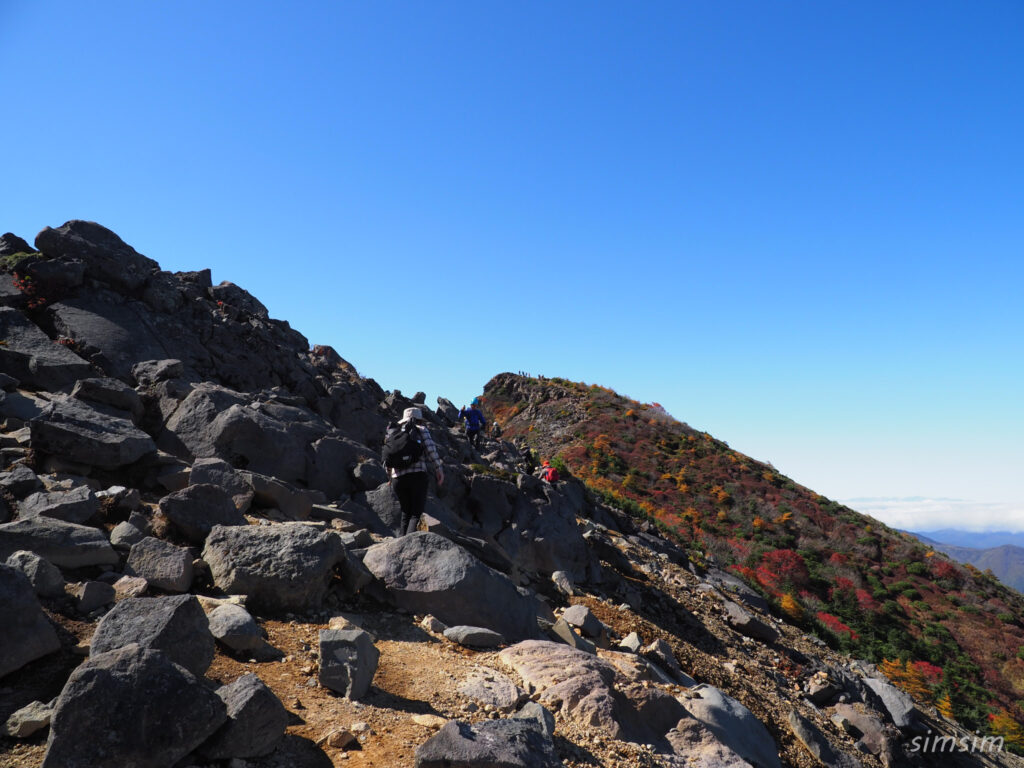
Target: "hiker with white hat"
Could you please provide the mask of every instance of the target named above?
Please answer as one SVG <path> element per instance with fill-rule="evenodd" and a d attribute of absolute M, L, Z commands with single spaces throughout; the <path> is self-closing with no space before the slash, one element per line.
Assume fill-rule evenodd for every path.
<path fill-rule="evenodd" d="M 402 519 L 398 535 L 402 536 L 414 532 L 417 528 L 425 507 L 429 483 L 426 464 L 428 460 L 433 467 L 438 487 L 443 484 L 444 474 L 435 443 L 424 423 L 421 408 L 413 407 L 405 409 L 400 422 L 388 424 L 383 451 L 384 466 L 388 469 L 392 485 L 401 507 Z"/>

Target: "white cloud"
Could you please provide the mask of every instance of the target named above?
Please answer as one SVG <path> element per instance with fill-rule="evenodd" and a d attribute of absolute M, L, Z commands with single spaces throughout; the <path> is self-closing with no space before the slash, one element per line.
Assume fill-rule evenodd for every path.
<path fill-rule="evenodd" d="M 1024 503 L 1010 503 L 980 502 L 961 499 L 914 497 L 901 498 L 853 498 L 840 500 L 841 503 L 857 511 L 871 516 L 892 527 L 912 531 L 927 531 L 948 528 L 972 531 L 1024 531 Z"/>

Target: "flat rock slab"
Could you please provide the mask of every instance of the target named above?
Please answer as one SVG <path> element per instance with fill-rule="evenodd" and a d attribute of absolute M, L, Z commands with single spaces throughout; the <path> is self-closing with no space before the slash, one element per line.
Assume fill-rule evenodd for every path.
<path fill-rule="evenodd" d="M 58 699 L 52 721 L 43 768 L 170 768 L 201 744 L 226 721 L 226 708 L 220 697 L 197 677 L 173 662 L 162 652 L 131 644 L 90 658 L 73 672 Z"/>
<path fill-rule="evenodd" d="M 458 625 L 444 630 L 443 635 L 451 641 L 464 646 L 482 648 L 493 648 L 502 645 L 505 641 L 501 634 L 485 628 L 462 625 Z"/>
<path fill-rule="evenodd" d="M 0 525 L 0 558 L 4 559 L 17 550 L 32 551 L 60 568 L 76 568 L 101 565 L 115 565 L 119 563 L 119 556 L 102 532 L 95 528 L 69 523 L 45 517 L 18 520 Z"/>
<path fill-rule="evenodd" d="M 244 526 L 248 523 L 242 512 L 237 508 L 233 498 L 227 491 L 211 484 L 192 484 L 187 487 L 163 497 L 159 503 L 159 509 L 191 543 L 202 544 L 214 526 Z"/>
<path fill-rule="evenodd" d="M 658 689 L 628 680 L 613 664 L 586 652 L 548 641 L 527 640 L 501 651 L 498 658 L 519 675 L 529 693 L 538 695 L 539 702 L 586 726 L 596 725 L 607 729 L 616 738 L 642 743 L 650 743 L 660 740 L 687 712 L 673 697 Z"/>
<path fill-rule="evenodd" d="M 299 523 L 286 523 L 266 526 L 214 526 L 206 541 L 202 557 L 210 567 L 216 586 L 228 593 L 249 595 L 248 605 L 257 610 L 276 611 L 304 611 L 321 606 L 336 565 L 348 557 L 338 534 Z"/>
<path fill-rule="evenodd" d="M 120 410 L 68 397 L 51 403 L 29 424 L 33 448 L 78 463 L 105 469 L 115 469 L 129 465 L 156 451 L 156 446 L 150 436 L 139 429 Z"/>
<path fill-rule="evenodd" d="M 473 725 L 459 721 L 450 721 L 415 751 L 415 768 L 563 768 L 555 752 L 553 741 L 535 721 L 529 719 L 489 720 Z"/>

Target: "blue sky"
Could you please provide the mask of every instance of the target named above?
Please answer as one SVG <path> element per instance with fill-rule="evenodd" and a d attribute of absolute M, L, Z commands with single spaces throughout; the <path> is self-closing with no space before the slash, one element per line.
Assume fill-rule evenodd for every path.
<path fill-rule="evenodd" d="M 214 280 L 237 282 L 315 343 L 327 343 L 383 387 L 468 401 L 495 372 L 520 370 L 602 384 L 641 401 L 659 401 L 674 415 L 832 498 L 871 498 L 872 515 L 923 529 L 956 522 L 1024 529 L 1024 409 L 1020 397 L 1024 355 L 1024 193 L 1023 6 L 1018 2 L 674 2 L 654 3 L 140 2 L 0 0 L 0 75 L 7 117 L 0 124 L 4 163 L 0 229 L 26 237 L 75 217 L 98 221 L 169 270 L 213 269 Z"/>

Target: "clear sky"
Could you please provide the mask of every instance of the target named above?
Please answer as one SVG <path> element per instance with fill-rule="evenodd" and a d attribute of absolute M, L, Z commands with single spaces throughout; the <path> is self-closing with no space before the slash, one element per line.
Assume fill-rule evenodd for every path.
<path fill-rule="evenodd" d="M 1024 5 L 1017 0 L 886 2 L 349 2 L 0 0 L 1 147 L 0 228 L 31 240 L 39 230 L 76 217 L 98 221 L 169 270 L 212 269 L 214 280 L 237 282 L 315 343 L 326 343 L 385 388 L 466 402 L 495 374 L 509 369 L 601 384 L 641 401 L 659 401 L 674 415 L 832 498 L 849 499 L 889 523 L 922 529 L 952 524 L 1024 529 L 1024 407 L 1021 396 L 1024 367 Z"/>

